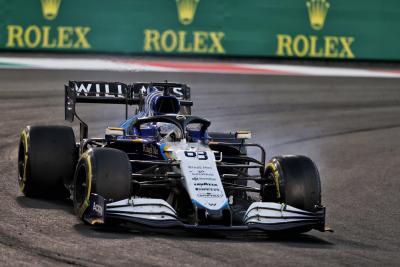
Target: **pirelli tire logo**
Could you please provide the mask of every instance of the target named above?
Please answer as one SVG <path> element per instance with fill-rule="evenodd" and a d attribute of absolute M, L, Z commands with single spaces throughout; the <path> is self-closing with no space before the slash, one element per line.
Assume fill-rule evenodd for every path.
<path fill-rule="evenodd" d="M 199 16 L 198 12 L 200 4 L 200 0 L 167 0 L 170 1 L 174 1 L 176 5 L 177 17 L 181 29 L 176 30 L 174 29 L 161 30 L 154 28 L 149 28 L 144 30 L 144 40 L 143 51 L 151 53 L 179 53 L 212 54 L 225 54 L 226 52 L 224 45 L 225 33 L 221 31 L 203 31 L 199 30 L 195 31 L 191 31 L 186 28 L 195 22 L 195 18 Z M 203 16 L 202 19 L 206 19 Z"/>
<path fill-rule="evenodd" d="M 55 25 L 62 9 L 63 4 L 63 0 L 35 0 L 41 8 L 42 14 L 42 19 L 44 19 L 44 23 L 39 25 L 35 24 L 27 25 L 10 24 L 6 26 L 7 37 L 6 48 L 17 49 L 61 49 L 84 50 L 91 49 L 90 39 L 89 39 L 91 28 L 86 26 Z M 51 25 L 47 23 L 51 21 Z"/>
<path fill-rule="evenodd" d="M 277 34 L 276 38 L 277 44 L 276 55 L 282 57 L 297 57 L 301 58 L 305 57 L 316 58 L 333 58 L 352 59 L 356 57 L 352 48 L 355 41 L 355 37 L 349 36 L 325 35 L 320 32 L 326 27 L 327 21 L 335 19 L 329 16 L 329 11 L 333 8 L 331 4 L 328 0 L 306 0 L 305 2 L 304 15 L 308 16 L 309 27 L 316 33 L 311 35 L 299 34 L 295 35 L 285 34 Z"/>

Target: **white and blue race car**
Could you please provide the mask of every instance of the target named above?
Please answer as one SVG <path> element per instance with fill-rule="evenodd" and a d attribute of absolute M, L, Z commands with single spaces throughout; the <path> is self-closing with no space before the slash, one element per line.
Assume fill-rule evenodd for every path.
<path fill-rule="evenodd" d="M 306 156 L 277 156 L 266 162 L 265 150 L 259 145 L 246 142 L 252 135 L 247 130 L 234 133 L 209 133 L 210 120 L 191 115 L 190 89 L 187 85 L 171 83 L 136 83 L 132 84 L 82 81 L 71 81 L 65 88 L 65 119 L 73 123 L 74 117 L 80 121 L 80 139 L 76 140 L 72 128 L 64 126 L 27 126 L 21 133 L 18 162 L 20 190 L 28 197 L 72 198 L 75 212 L 81 219 L 90 224 L 109 224 L 130 223 L 154 227 L 221 230 L 253 230 L 271 232 L 289 231 L 296 234 L 314 229 L 325 232 L 325 208 L 321 203 L 321 189 L 319 173 L 314 163 Z M 103 138 L 88 138 L 88 127 L 77 114 L 75 108 L 75 103 L 91 103 L 124 104 L 126 108 L 126 119 L 119 127 L 108 127 Z M 259 149 L 261 157 L 257 159 L 247 155 L 247 149 Z M 136 106 L 135 116 L 128 118 L 129 106 Z"/>

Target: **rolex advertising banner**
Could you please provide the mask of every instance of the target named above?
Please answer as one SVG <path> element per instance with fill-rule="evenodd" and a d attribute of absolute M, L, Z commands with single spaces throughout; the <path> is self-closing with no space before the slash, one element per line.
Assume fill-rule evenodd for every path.
<path fill-rule="evenodd" d="M 0 49 L 4 51 L 14 51 L 112 53 L 218 56 L 239 56 L 262 57 L 383 60 L 400 60 L 400 0 L 394 0 L 223 0 L 0 0 Z"/>

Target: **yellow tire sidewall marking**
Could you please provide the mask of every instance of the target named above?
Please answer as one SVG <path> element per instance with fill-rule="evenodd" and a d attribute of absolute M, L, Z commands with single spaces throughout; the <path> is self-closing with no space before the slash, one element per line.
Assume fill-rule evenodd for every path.
<path fill-rule="evenodd" d="M 87 208 L 89 207 L 90 203 L 90 198 L 92 182 L 92 171 L 91 158 L 89 153 L 85 153 L 82 157 L 82 159 L 86 161 L 87 167 L 87 174 L 86 172 L 87 178 L 87 182 L 86 180 L 87 186 L 87 193 L 84 201 L 79 209 L 78 216 L 81 218 L 83 218 L 83 216 Z"/>
<path fill-rule="evenodd" d="M 278 170 L 274 163 L 270 162 L 267 165 L 267 169 L 270 168 L 271 168 L 274 176 L 275 185 L 276 187 L 277 197 L 278 199 L 281 198 L 280 186 L 279 185 L 280 179 L 280 175 Z"/>
<path fill-rule="evenodd" d="M 27 175 L 28 154 L 29 149 L 28 146 L 28 136 L 26 131 L 24 128 L 21 133 L 21 137 L 24 148 L 24 171 L 23 175 L 22 180 L 19 181 L 19 188 L 21 192 L 24 192 L 25 187 L 26 183 Z"/>

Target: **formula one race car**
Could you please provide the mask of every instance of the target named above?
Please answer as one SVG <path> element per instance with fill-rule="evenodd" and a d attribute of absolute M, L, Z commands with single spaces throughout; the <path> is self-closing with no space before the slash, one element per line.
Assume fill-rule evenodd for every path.
<path fill-rule="evenodd" d="M 77 143 L 72 128 L 64 126 L 28 126 L 21 133 L 18 161 L 20 190 L 28 197 L 72 198 L 76 215 L 88 224 L 134 223 L 152 227 L 221 230 L 259 230 L 268 232 L 287 231 L 299 233 L 315 229 L 325 231 L 325 209 L 321 204 L 321 189 L 319 173 L 314 163 L 306 156 L 277 156 L 266 163 L 264 149 L 260 145 L 245 142 L 252 137 L 250 131 L 238 131 L 234 133 L 209 133 L 210 120 L 191 115 L 190 88 L 184 84 L 164 83 L 138 83 L 130 84 L 101 82 L 71 81 L 65 88 L 65 119 L 71 123 L 76 117 L 80 122 L 80 137 Z M 76 103 L 122 104 L 126 106 L 126 119 L 119 127 L 108 127 L 103 138 L 88 138 L 88 127 L 77 114 L 75 108 Z M 247 149 L 257 149 L 260 153 L 260 159 L 247 156 Z M 128 119 L 128 108 L 131 104 L 137 107 L 136 114 Z"/>

